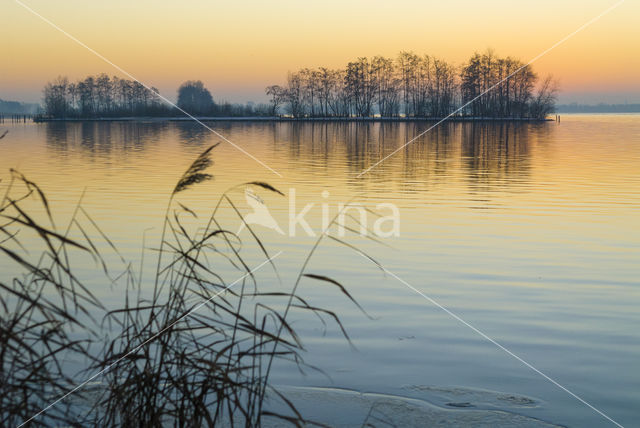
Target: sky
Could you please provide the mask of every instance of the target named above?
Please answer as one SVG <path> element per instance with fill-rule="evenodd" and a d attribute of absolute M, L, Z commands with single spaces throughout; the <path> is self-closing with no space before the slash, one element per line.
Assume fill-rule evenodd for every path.
<path fill-rule="evenodd" d="M 393 58 L 402 50 L 432 55 L 461 66 L 474 52 L 492 48 L 498 55 L 516 57 L 526 62 L 537 56 L 615 4 L 618 0 L 549 1 L 471 0 L 428 1 L 294 0 L 245 0 L 223 1 L 199 0 L 169 1 L 153 0 L 112 0 L 103 2 L 79 0 L 2 0 L 0 32 L 0 99 L 39 102 L 46 82 L 62 75 L 74 80 L 102 72 L 123 77 L 122 73 L 20 5 L 25 4 L 147 85 L 157 87 L 163 95 L 175 100 L 177 87 L 185 80 L 202 80 L 216 99 L 236 102 L 265 101 L 264 89 L 267 85 L 284 83 L 288 71 L 322 66 L 340 68 L 356 57 L 382 55 Z M 560 103 L 640 103 L 640 0 L 626 0 L 620 6 L 554 48 L 532 64 L 540 75 L 552 74 L 560 82 Z"/>

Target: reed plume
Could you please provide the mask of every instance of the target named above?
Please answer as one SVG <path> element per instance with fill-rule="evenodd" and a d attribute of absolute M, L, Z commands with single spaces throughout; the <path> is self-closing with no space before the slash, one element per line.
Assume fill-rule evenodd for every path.
<path fill-rule="evenodd" d="M 214 178 L 211 174 L 201 172 L 209 168 L 213 163 L 211 156 L 211 151 L 221 143 L 216 143 L 201 153 L 185 172 L 179 180 L 174 189 L 172 195 L 185 190 L 191 186 Z"/>
<path fill-rule="evenodd" d="M 212 165 L 211 153 L 218 143 L 202 152 L 181 177 L 169 197 L 155 275 L 146 282 L 154 284 L 153 292 L 143 285 L 143 263 L 137 274 L 79 203 L 65 231 L 57 231 L 47 198 L 38 186 L 17 171 L 12 171 L 12 180 L 0 204 L 0 255 L 23 271 L 7 282 L 0 279 L 0 426 L 17 426 L 26 421 L 33 425 L 130 427 L 149 426 L 261 426 L 265 417 L 296 426 L 315 425 L 301 415 L 292 403 L 271 384 L 270 373 L 274 359 L 286 360 L 302 371 L 308 368 L 303 359 L 304 344 L 288 318 L 291 308 L 315 315 L 326 325 L 325 317 L 336 324 L 347 341 L 351 342 L 338 315 L 307 300 L 297 292 L 303 278 L 329 285 L 364 312 L 346 288 L 334 278 L 308 271 L 308 264 L 323 238 L 314 243 L 291 290 L 268 289 L 268 281 L 260 281 L 245 259 L 244 248 L 258 248 L 270 262 L 269 250 L 256 231 L 251 230 L 252 247 L 220 223 L 227 213 L 216 214 L 224 207 L 242 220 L 242 215 L 230 198 L 230 190 L 222 193 L 206 226 L 182 224 L 181 213 L 197 220 L 196 213 L 181 203 L 173 205 L 174 195 L 212 177 L 204 171 Z M 104 306 L 78 276 L 72 262 L 87 269 L 81 255 L 89 254 L 115 287 L 124 284 L 124 302 L 113 310 Z M 42 226 L 20 203 L 31 195 L 36 195 L 42 212 L 46 212 L 50 225 Z M 39 238 L 44 249 L 34 262 L 28 258 L 35 248 L 24 249 L 19 239 L 27 231 Z M 108 249 L 120 257 L 122 274 L 111 280 L 110 271 Z M 101 382 L 75 390 L 79 380 L 92 379 L 98 371 Z M 263 181 L 244 183 L 282 195 L 278 189 Z M 81 373 L 70 373 L 66 361 L 85 361 Z M 265 407 L 265 398 L 276 400 L 284 406 L 280 413 Z M 13 182 L 22 183 L 24 194 L 12 196 L 11 187 Z M 239 275 L 244 278 L 235 290 L 228 287 Z M 53 406 L 46 406 L 69 393 L 74 395 Z M 68 399 L 84 397 L 83 405 Z M 222 263 L 232 272 L 223 275 Z M 101 242 L 95 242 L 90 236 L 98 236 Z M 203 309 L 191 312 L 199 304 Z"/>

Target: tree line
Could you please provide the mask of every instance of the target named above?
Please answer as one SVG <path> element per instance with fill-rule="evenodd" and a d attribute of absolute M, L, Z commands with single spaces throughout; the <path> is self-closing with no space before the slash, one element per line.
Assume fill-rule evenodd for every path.
<path fill-rule="evenodd" d="M 183 111 L 196 116 L 287 116 L 297 118 L 399 117 L 441 118 L 453 113 L 461 117 L 492 118 L 525 118 L 542 119 L 555 110 L 557 87 L 551 76 L 540 80 L 531 66 L 511 57 L 502 58 L 489 50 L 482 54 L 476 53 L 460 68 L 433 56 L 402 52 L 395 58 L 376 56 L 371 59 L 362 57 L 350 62 L 343 69 L 309 68 L 289 73 L 285 85 L 270 85 L 264 90 L 269 99 L 269 104 L 232 104 L 228 102 L 216 103 L 211 94 L 201 81 L 188 80 L 178 88 L 177 99 L 178 109 L 164 102 L 155 88 L 147 88 L 138 82 L 102 74 L 87 77 L 74 83 L 61 76 L 44 87 L 44 109 L 46 115 L 56 118 L 78 118 L 144 116 L 181 116 Z"/>
<path fill-rule="evenodd" d="M 286 84 L 268 86 L 264 91 L 270 99 L 270 115 L 286 114 L 295 117 L 369 117 L 378 115 L 382 117 L 444 117 L 454 112 L 459 116 L 497 118 L 542 118 L 554 111 L 557 87 L 550 75 L 540 81 L 531 66 L 511 57 L 501 58 L 490 50 L 483 54 L 475 53 L 462 67 L 457 67 L 443 60 L 427 55 L 418 55 L 412 52 L 401 52 L 395 59 L 378 56 L 372 58 L 362 57 L 348 63 L 344 69 L 331 69 L 323 67 L 312 69 L 307 68 L 288 74 Z"/>
<path fill-rule="evenodd" d="M 178 90 L 177 106 L 184 111 L 196 116 L 231 117 L 249 117 L 256 116 L 261 117 L 270 115 L 270 109 L 268 105 L 264 104 L 255 104 L 251 102 L 244 104 L 231 103 L 226 101 L 216 103 L 211 94 L 201 81 L 195 81 L 191 80 L 183 83 Z"/>
<path fill-rule="evenodd" d="M 157 89 L 148 89 L 139 82 L 101 74 L 96 76 L 90 76 L 76 82 L 71 82 L 65 77 L 59 77 L 44 87 L 44 110 L 47 115 L 56 118 L 81 118 L 149 115 L 161 115 L 170 113 L 159 97 Z"/>
<path fill-rule="evenodd" d="M 76 82 L 71 82 L 65 77 L 60 77 L 46 84 L 43 91 L 44 97 L 44 112 L 46 116 L 54 118 L 97 118 L 147 116 L 183 116 L 182 112 L 162 100 L 156 87 L 148 89 L 139 82 L 100 74 L 96 76 L 90 76 Z M 211 94 L 200 81 L 186 81 L 179 88 L 177 106 L 190 114 L 200 116 L 269 116 L 269 106 L 265 104 L 235 104 L 228 102 L 215 103 Z"/>

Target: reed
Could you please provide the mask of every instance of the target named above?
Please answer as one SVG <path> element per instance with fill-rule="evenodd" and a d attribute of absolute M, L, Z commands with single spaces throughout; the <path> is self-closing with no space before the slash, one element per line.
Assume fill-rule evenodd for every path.
<path fill-rule="evenodd" d="M 330 234 L 337 216 L 311 249 L 292 287 L 274 290 L 259 280 L 245 259 L 247 248 L 257 249 L 270 264 L 277 282 L 281 281 L 271 251 L 250 226 L 248 243 L 222 226 L 219 211 L 228 208 L 242 221 L 242 215 L 230 195 L 239 188 L 250 185 L 281 196 L 281 191 L 265 182 L 244 183 L 221 194 L 210 216 L 202 224 L 196 212 L 174 199 L 176 195 L 214 177 L 205 171 L 212 166 L 213 145 L 199 156 L 178 181 L 168 200 L 153 278 L 144 278 L 142 264 L 138 271 L 117 252 L 117 248 L 78 202 L 75 212 L 63 231 L 58 231 L 45 192 L 21 174 L 13 170 L 0 203 L 0 252 L 4 266 L 11 264 L 24 273 L 0 284 L 0 305 L 3 311 L 0 327 L 0 426 L 16 426 L 26 421 L 33 425 L 164 426 L 260 426 L 267 417 L 297 426 L 313 425 L 269 382 L 274 360 L 285 360 L 302 371 L 316 368 L 305 365 L 303 342 L 287 318 L 292 309 L 310 312 L 324 323 L 332 319 L 350 344 L 349 336 L 337 313 L 314 305 L 298 294 L 303 279 L 328 285 L 363 311 L 344 285 L 321 272 L 309 271 L 309 262 L 321 244 L 328 239 L 360 252 L 355 246 Z M 86 266 L 91 260 L 97 271 L 125 296 L 121 308 L 108 309 L 76 273 L 78 265 Z M 285 404 L 287 412 L 277 413 L 264 404 L 268 397 Z M 105 254 L 105 248 L 117 254 L 123 264 L 114 270 Z M 96 372 L 95 382 L 74 392 L 79 380 L 92 378 Z M 70 397 L 55 401 L 72 391 L 74 396 L 87 398 L 84 407 Z M 70 370 L 68 361 L 83 361 L 81 372 Z M 242 278 L 235 287 L 228 287 L 238 278 Z M 56 405 L 41 412 L 53 401 Z M 153 293 L 146 292 L 152 282 Z M 45 216 L 31 215 L 30 210 Z"/>

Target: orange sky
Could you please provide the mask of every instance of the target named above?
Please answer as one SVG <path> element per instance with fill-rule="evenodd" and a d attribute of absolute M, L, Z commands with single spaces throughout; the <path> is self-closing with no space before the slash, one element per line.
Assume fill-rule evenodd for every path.
<path fill-rule="evenodd" d="M 528 61 L 612 5 L 616 0 L 551 1 L 547 0 L 526 1 L 488 0 L 484 1 L 450 0 L 446 2 L 349 0 L 299 1 L 290 0 L 214 2 L 209 0 L 176 1 L 114 0 L 108 2 L 20 0 L 145 83 L 159 88 L 163 94 L 173 99 L 180 82 L 189 79 L 202 79 L 217 99 L 228 99 L 233 101 L 262 100 L 264 86 L 282 82 L 288 70 L 318 66 L 341 67 L 352 58 L 377 55 L 394 56 L 401 50 L 428 53 L 460 64 L 475 51 L 491 47 L 500 55 L 512 55 Z M 542 74 L 553 73 L 561 82 L 561 102 L 640 102 L 640 56 L 637 48 L 640 37 L 640 1 L 626 0 L 622 5 L 537 61 L 533 67 Z M 40 101 L 42 85 L 60 74 L 74 79 L 101 72 L 120 75 L 116 70 L 11 0 L 4 0 L 2 8 L 0 71 L 0 99 Z"/>

